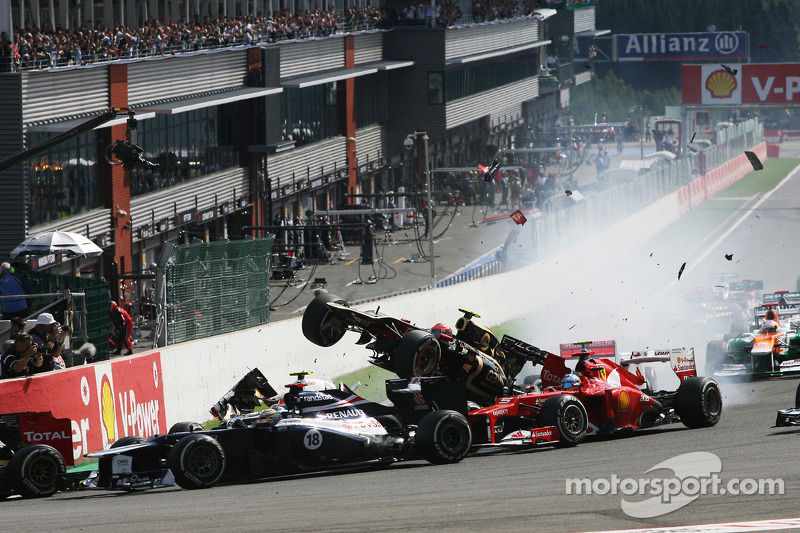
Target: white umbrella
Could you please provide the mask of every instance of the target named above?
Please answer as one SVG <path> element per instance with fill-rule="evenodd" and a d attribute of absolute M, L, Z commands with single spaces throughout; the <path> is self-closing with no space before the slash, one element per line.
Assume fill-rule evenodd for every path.
<path fill-rule="evenodd" d="M 60 231 L 55 231 L 34 235 L 27 238 L 9 254 L 12 259 L 16 258 L 20 255 L 45 255 L 53 253 L 58 253 L 76 256 L 97 256 L 102 255 L 103 250 L 98 246 L 87 238 L 77 233 Z"/>

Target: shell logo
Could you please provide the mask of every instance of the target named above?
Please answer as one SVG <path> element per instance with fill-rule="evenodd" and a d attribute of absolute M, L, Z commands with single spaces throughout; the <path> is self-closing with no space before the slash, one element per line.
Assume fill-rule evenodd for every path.
<path fill-rule="evenodd" d="M 630 402 L 630 398 L 628 392 L 622 389 L 619 394 L 618 400 L 619 408 L 624 411 L 628 408 Z"/>
<path fill-rule="evenodd" d="M 722 68 L 711 73 L 706 80 L 705 87 L 710 93 L 712 98 L 719 98 L 721 99 L 730 98 L 732 93 L 739 86 L 735 76 L 731 75 Z"/>
<path fill-rule="evenodd" d="M 677 357 L 677 363 L 680 364 L 681 362 L 681 358 L 679 357 Z"/>
<path fill-rule="evenodd" d="M 102 378 L 100 395 L 102 423 L 105 428 L 107 437 L 109 443 L 116 441 L 116 433 L 115 408 L 112 387 L 107 375 Z"/>

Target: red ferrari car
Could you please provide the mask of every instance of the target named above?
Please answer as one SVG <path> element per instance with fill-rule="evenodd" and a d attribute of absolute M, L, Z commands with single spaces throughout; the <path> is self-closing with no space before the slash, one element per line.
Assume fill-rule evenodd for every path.
<path fill-rule="evenodd" d="M 711 378 L 697 376 L 693 349 L 634 351 L 629 358 L 618 363 L 609 358 L 595 357 L 593 353 L 585 350 L 581 353 L 574 371 L 568 368 L 563 357 L 548 353 L 541 375 L 541 385 L 530 386 L 525 394 L 501 398 L 494 406 L 470 411 L 469 416 L 474 445 L 534 444 L 556 442 L 562 445 L 576 445 L 588 435 L 603 434 L 649 427 L 679 421 L 691 428 L 709 427 L 718 423 L 722 408 L 722 397 L 717 383 Z M 655 376 L 649 372 L 642 373 L 641 364 L 667 361 L 680 380 L 677 390 L 652 390 L 651 381 L 644 375 Z M 613 341 L 601 341 L 597 346 L 613 346 Z"/>

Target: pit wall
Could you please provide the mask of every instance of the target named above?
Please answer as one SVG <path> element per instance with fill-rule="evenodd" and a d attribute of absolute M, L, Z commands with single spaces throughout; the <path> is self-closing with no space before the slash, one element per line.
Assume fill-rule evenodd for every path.
<path fill-rule="evenodd" d="M 126 435 L 148 436 L 165 432 L 177 421 L 205 421 L 210 419 L 209 408 L 250 369 L 258 367 L 279 393 L 290 380 L 289 372 L 308 370 L 321 377 L 331 378 L 365 367 L 370 352 L 356 343 L 358 337 L 351 332 L 331 348 L 318 348 L 303 337 L 299 316 L 295 319 L 285 320 L 237 332 L 166 347 L 156 351 L 27 378 L 0 381 L 0 413 L 50 410 L 55 417 L 71 419 L 74 458 L 79 461 L 83 454 L 102 449 L 115 440 Z M 373 310 L 379 305 L 381 313 L 411 320 L 422 327 L 429 327 L 438 322 L 454 324 L 459 315 L 458 308 L 477 309 L 495 325 L 523 316 L 530 309 L 530 300 L 518 296 L 531 286 L 532 280 L 569 279 L 568 268 L 585 268 L 575 257 L 602 257 L 608 253 L 608 240 L 613 239 L 615 253 L 622 254 L 632 250 L 677 220 L 685 213 L 686 192 L 677 191 L 646 206 L 631 216 L 538 263 L 509 272 L 426 292 L 405 295 L 355 307 L 362 310 Z M 746 156 L 739 156 L 731 164 L 715 169 L 696 181 L 704 183 L 700 190 L 708 194 L 734 182 L 746 173 Z M 536 290 L 537 305 L 557 305 L 565 289 L 554 283 Z M 763 162 L 766 146 L 762 144 L 755 148 Z"/>
<path fill-rule="evenodd" d="M 753 168 L 746 155 L 742 153 L 719 167 L 715 168 L 678 190 L 678 197 L 679 211 L 681 216 L 698 207 L 707 200 L 728 187 L 749 173 Z M 767 143 L 763 142 L 750 150 L 755 153 L 762 162 L 767 160 Z"/>

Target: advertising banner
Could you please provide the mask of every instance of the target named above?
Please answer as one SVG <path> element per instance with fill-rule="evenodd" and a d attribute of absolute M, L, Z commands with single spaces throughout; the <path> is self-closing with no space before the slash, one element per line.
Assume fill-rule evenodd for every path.
<path fill-rule="evenodd" d="M 630 34 L 624 34 L 616 35 L 616 56 L 619 61 L 662 61 L 703 60 L 742 61 L 747 59 L 747 32 L 707 32 L 703 33 Z"/>
<path fill-rule="evenodd" d="M 72 427 L 72 446 L 74 459 L 78 460 L 86 453 L 103 449 L 123 436 L 134 435 L 146 437 L 167 431 L 163 389 L 160 352 L 89 366 L 75 367 L 62 371 L 43 374 L 29 378 L 0 381 L 0 413 L 29 412 L 51 412 L 56 418 L 70 418 Z"/>
<path fill-rule="evenodd" d="M 682 65 L 682 104 L 722 105 L 761 104 L 784 104 L 800 103 L 800 63 L 779 63 L 777 64 L 726 64 L 735 74 L 728 71 L 720 64 Z"/>

